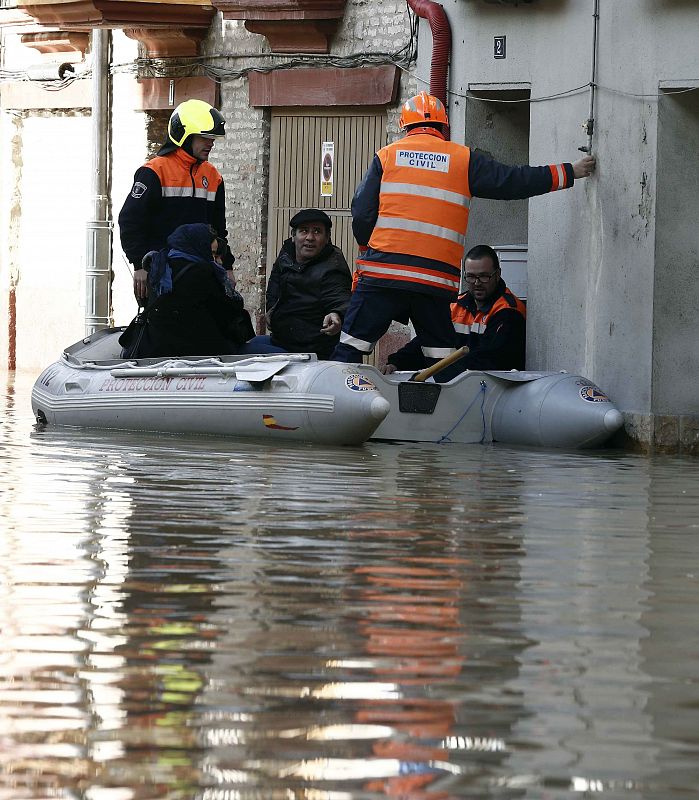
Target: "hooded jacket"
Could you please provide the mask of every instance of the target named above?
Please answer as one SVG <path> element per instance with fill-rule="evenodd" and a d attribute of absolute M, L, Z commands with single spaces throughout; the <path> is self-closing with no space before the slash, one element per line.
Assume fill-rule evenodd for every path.
<path fill-rule="evenodd" d="M 167 245 L 154 260 L 152 279 L 158 283 L 153 299 L 120 338 L 127 357 L 159 357 L 221 355 L 235 353 L 238 347 L 254 335 L 249 315 L 244 308 L 243 298 L 227 284 L 224 270 L 212 260 L 210 235 L 206 224 L 198 223 L 178 227 L 167 239 Z M 169 274 L 170 280 L 163 280 Z"/>

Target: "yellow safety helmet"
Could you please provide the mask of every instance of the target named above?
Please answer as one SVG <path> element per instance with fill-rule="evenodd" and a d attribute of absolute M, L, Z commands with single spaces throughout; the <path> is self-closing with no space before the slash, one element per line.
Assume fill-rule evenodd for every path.
<path fill-rule="evenodd" d="M 200 135 L 208 138 L 225 137 L 225 120 L 219 111 L 206 102 L 198 99 L 189 99 L 178 105 L 173 112 L 168 123 L 168 138 L 176 147 L 181 147 L 187 138 L 192 135 Z"/>

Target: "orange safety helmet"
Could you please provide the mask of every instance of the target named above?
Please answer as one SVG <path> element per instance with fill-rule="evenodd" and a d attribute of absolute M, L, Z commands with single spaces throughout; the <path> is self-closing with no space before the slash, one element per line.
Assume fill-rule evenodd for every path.
<path fill-rule="evenodd" d="M 404 103 L 399 120 L 399 125 L 402 131 L 416 125 L 435 122 L 447 126 L 449 125 L 448 118 L 444 105 L 438 98 L 430 95 L 424 90 L 417 95 L 409 99 Z"/>

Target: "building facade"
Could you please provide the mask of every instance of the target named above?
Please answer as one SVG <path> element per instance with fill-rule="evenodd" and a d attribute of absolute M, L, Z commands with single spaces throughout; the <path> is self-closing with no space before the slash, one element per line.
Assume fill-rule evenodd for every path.
<path fill-rule="evenodd" d="M 676 0 L 541 0 L 490 3 L 453 0 L 444 4 L 455 34 L 450 77 L 452 123 L 455 137 L 492 152 L 497 159 L 511 163 L 523 158 L 534 164 L 576 159 L 589 144 L 598 160 L 597 175 L 564 192 L 514 205 L 477 203 L 469 239 L 489 241 L 528 245 L 528 368 L 539 370 L 564 369 L 589 376 L 606 390 L 625 414 L 625 433 L 634 441 L 663 448 L 699 453 L 699 317 L 695 312 L 699 299 L 699 231 L 695 222 L 699 206 L 693 188 L 699 172 L 696 154 L 699 143 L 699 5 Z"/>
<path fill-rule="evenodd" d="M 142 16 L 125 19 L 117 2 L 35 2 L 31 5 L 6 1 L 0 12 L 2 59 L 0 77 L 0 299 L 0 366 L 37 371 L 55 358 L 60 348 L 85 334 L 86 250 L 92 198 L 94 134 L 91 121 L 94 20 L 110 30 L 107 216 L 115 220 L 135 170 L 162 142 L 171 108 L 186 97 L 203 97 L 222 109 L 228 132 L 210 157 L 226 182 L 228 227 L 239 287 L 261 325 L 266 277 L 296 208 L 323 207 L 333 218 L 334 239 L 351 262 L 354 252 L 349 213 L 350 198 L 374 151 L 396 135 L 401 100 L 429 85 L 443 37 L 431 15 L 436 3 L 346 0 L 244 3 L 235 1 L 126 4 Z M 525 201 L 473 203 L 467 245 L 486 242 L 518 254 L 513 268 L 528 302 L 528 368 L 582 373 L 605 389 L 625 415 L 627 440 L 642 446 L 699 452 L 699 323 L 697 319 L 699 248 L 693 181 L 699 132 L 699 52 L 695 45 L 699 6 L 679 0 L 445 0 L 443 7 L 451 34 L 446 91 L 453 139 L 485 150 L 503 162 L 541 164 L 577 160 L 589 146 L 599 161 L 596 175 L 567 191 Z M 136 311 L 129 272 L 115 230 L 112 240 L 110 322 L 126 325 Z M 323 158 L 331 153 L 331 177 L 321 187 Z M 79 16 L 94 4 L 90 24 Z"/>

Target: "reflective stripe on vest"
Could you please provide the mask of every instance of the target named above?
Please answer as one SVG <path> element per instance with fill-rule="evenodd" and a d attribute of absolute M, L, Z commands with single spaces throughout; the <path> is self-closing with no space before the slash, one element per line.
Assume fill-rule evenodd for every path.
<path fill-rule="evenodd" d="M 192 189 L 191 185 L 189 186 L 162 186 L 162 197 L 193 197 L 202 198 L 209 201 L 215 201 L 216 193 L 203 188 L 198 188 Z"/>
<path fill-rule="evenodd" d="M 469 149 L 456 143 L 444 141 L 427 133 L 406 137 L 381 149 L 377 154 L 382 165 L 383 173 L 380 189 L 378 218 L 369 243 L 369 247 L 382 252 L 407 254 L 460 268 L 463 255 L 471 195 L 468 181 Z"/>
<path fill-rule="evenodd" d="M 466 323 L 454 322 L 454 328 L 457 333 L 467 335 L 471 333 L 481 334 L 485 331 L 486 323 L 480 322 L 475 322 L 470 324 Z"/>
<path fill-rule="evenodd" d="M 379 217 L 376 223 L 376 228 L 388 228 L 427 234 L 459 243 L 463 249 L 466 237 L 465 236 L 447 228 L 430 223 L 411 220 L 387 217 Z"/>
<path fill-rule="evenodd" d="M 201 162 L 197 161 L 179 148 L 171 154 L 163 156 L 156 156 L 145 164 L 157 174 L 161 184 L 162 196 L 167 198 L 192 197 L 210 202 L 215 201 L 217 191 L 222 182 L 222 178 L 217 169 L 209 161 Z"/>
<path fill-rule="evenodd" d="M 389 280 L 402 280 L 408 282 L 420 283 L 428 286 L 444 288 L 453 291 L 458 291 L 460 281 L 458 277 L 453 277 L 439 271 L 422 268 L 417 266 L 368 261 L 361 259 L 356 259 L 357 271 L 360 275 Z"/>
<path fill-rule="evenodd" d="M 461 193 L 422 185 L 419 189 L 421 196 L 441 200 L 463 206 L 467 208 L 470 206 L 470 197 Z M 405 183 L 387 182 L 382 182 L 380 190 L 381 194 L 413 194 L 415 191 L 415 186 L 411 184 Z"/>
<path fill-rule="evenodd" d="M 552 175 L 552 186 L 551 191 L 561 190 L 569 187 L 571 185 L 568 181 L 567 174 L 563 165 L 564 164 L 557 164 L 553 165 L 548 165 Z"/>
<path fill-rule="evenodd" d="M 497 299 L 486 313 L 479 311 L 474 315 L 466 308 L 457 302 L 451 304 L 452 321 L 456 332 L 463 335 L 474 334 L 483 334 L 490 320 L 495 314 L 504 309 L 509 309 L 519 312 L 526 319 L 526 305 L 506 287 L 505 294 Z"/>

